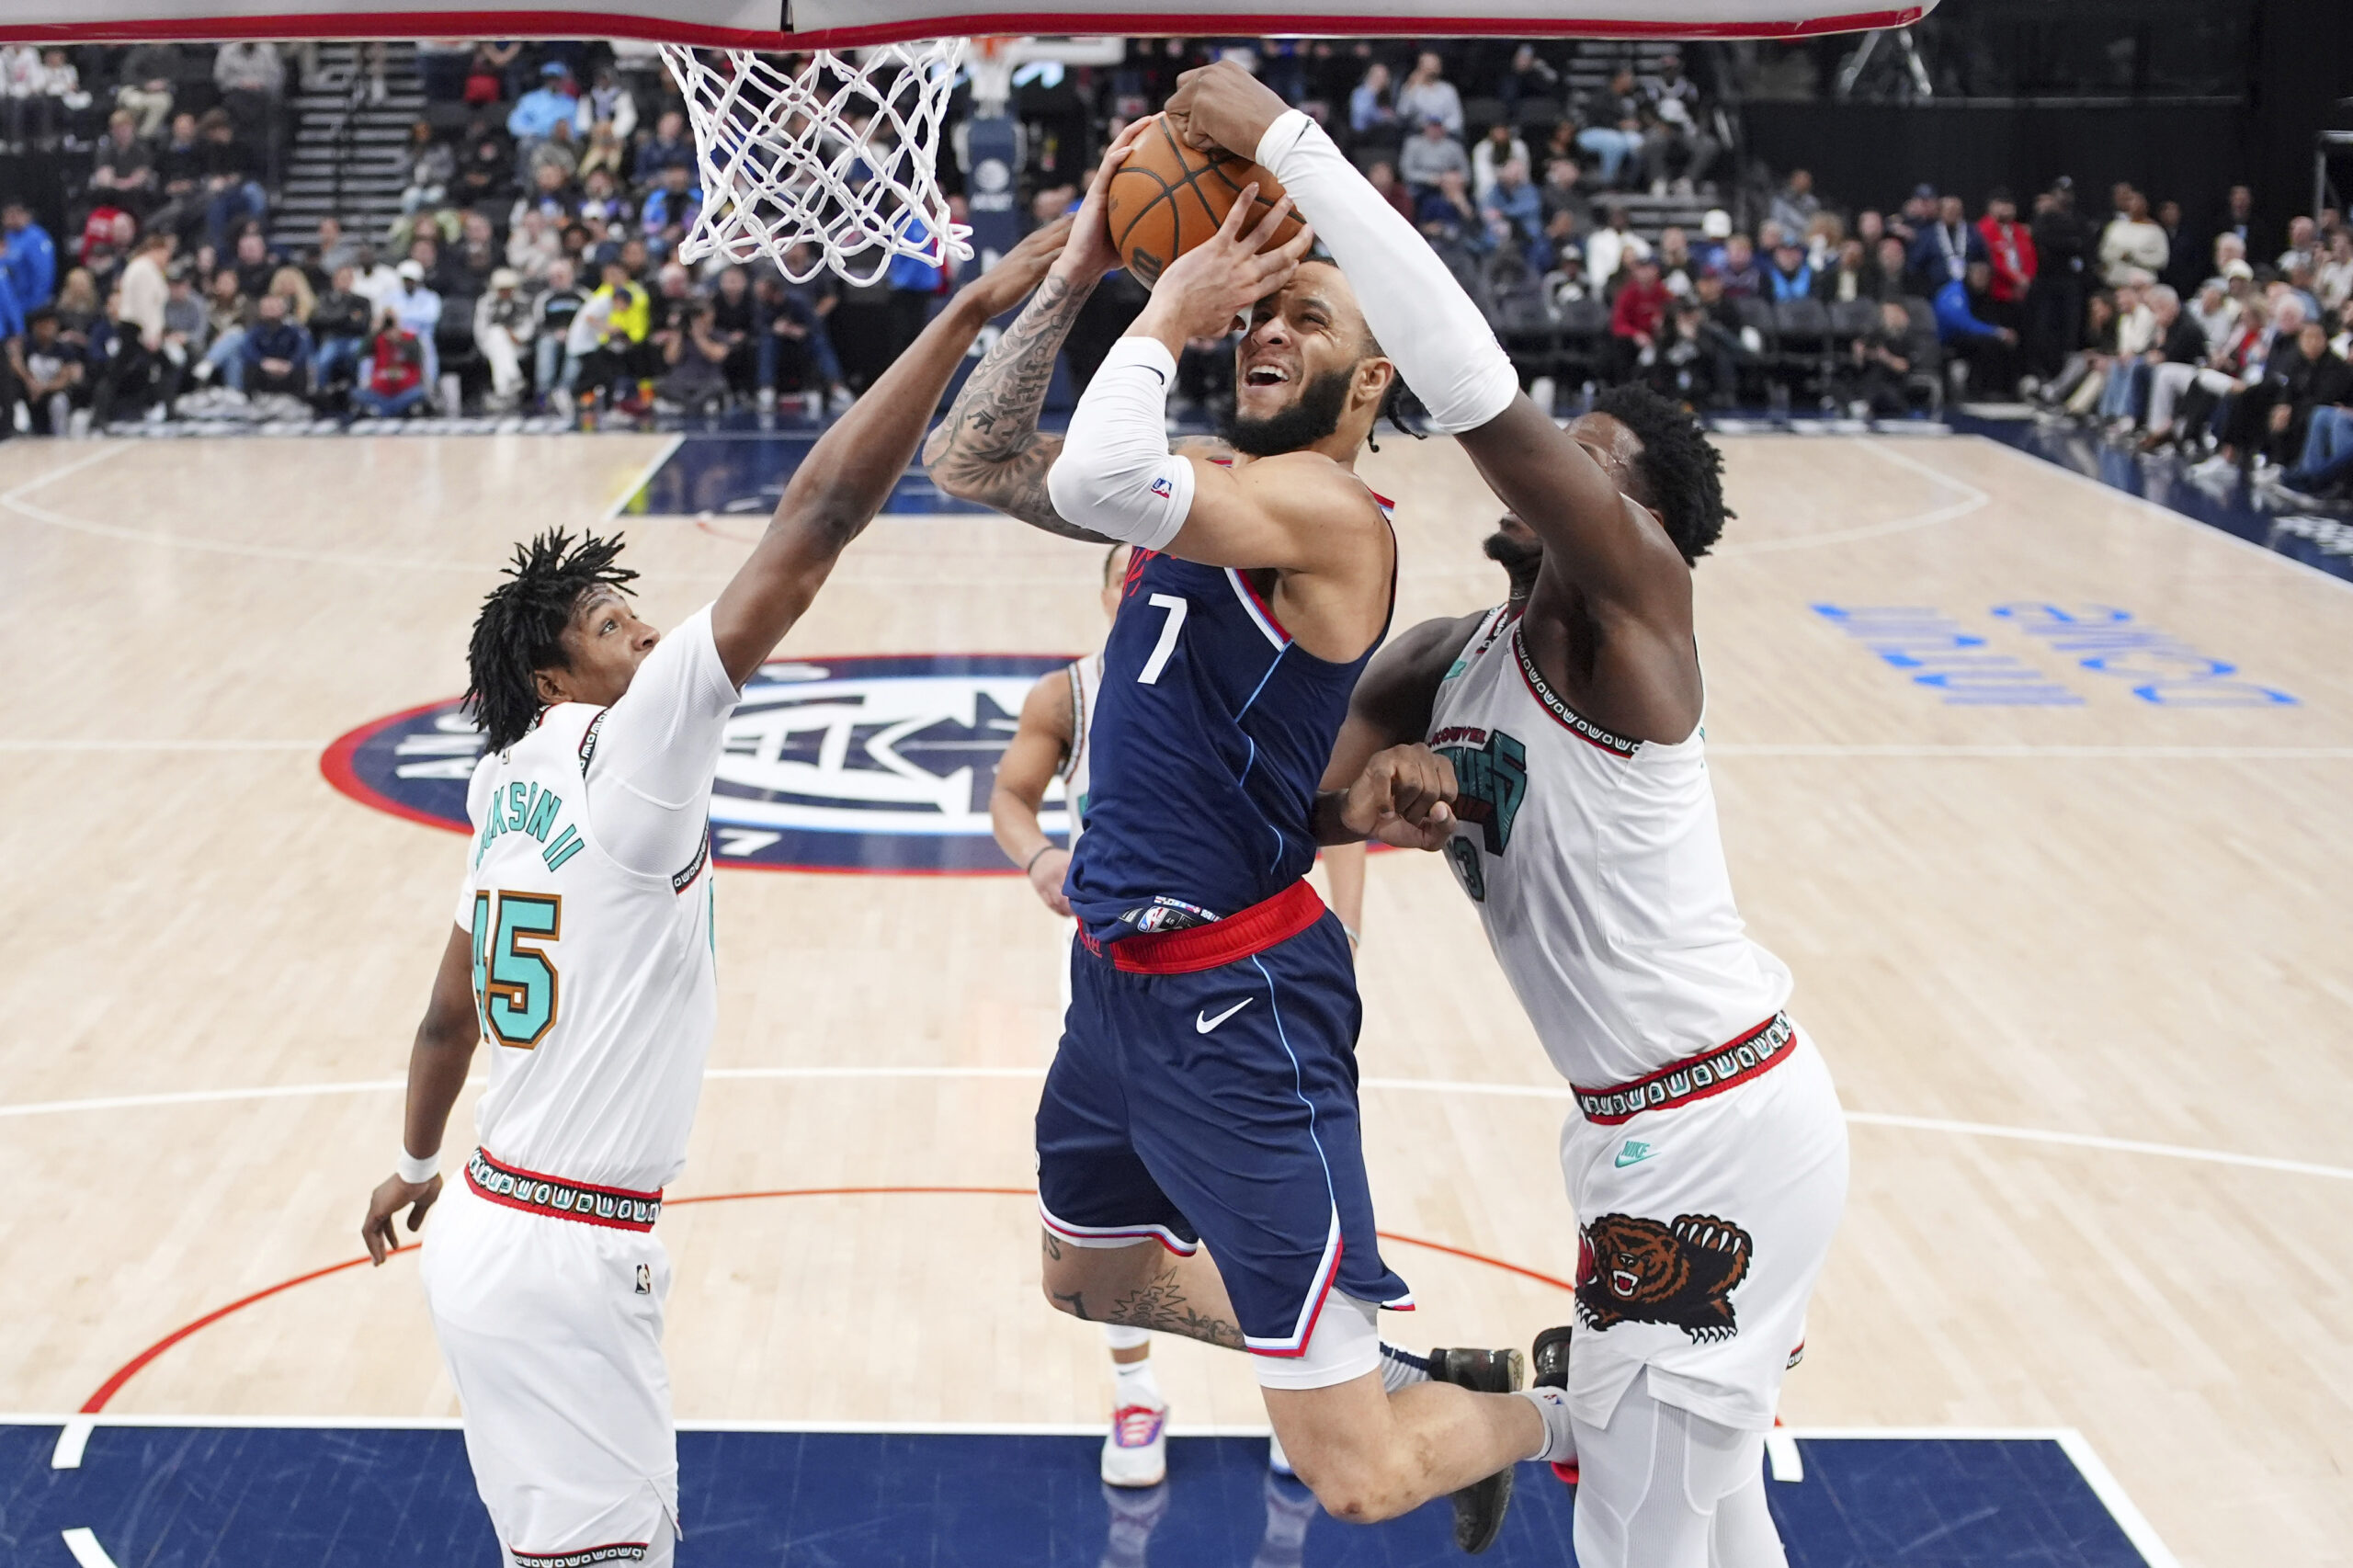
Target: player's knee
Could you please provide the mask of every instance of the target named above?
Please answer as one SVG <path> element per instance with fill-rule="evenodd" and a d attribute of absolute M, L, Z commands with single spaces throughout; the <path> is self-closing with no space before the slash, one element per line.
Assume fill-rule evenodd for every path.
<path fill-rule="evenodd" d="M 1306 1453 L 1292 1452 L 1287 1443 L 1286 1451 L 1301 1481 L 1307 1484 L 1327 1513 L 1348 1523 L 1371 1524 L 1399 1516 L 1419 1503 L 1402 1467 L 1380 1452 L 1353 1447 Z"/>

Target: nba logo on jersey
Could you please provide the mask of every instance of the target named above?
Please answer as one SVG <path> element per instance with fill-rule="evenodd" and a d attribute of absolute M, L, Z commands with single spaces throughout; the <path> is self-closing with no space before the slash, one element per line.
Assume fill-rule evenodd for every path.
<path fill-rule="evenodd" d="M 635 1275 L 635 1293 L 639 1295 L 649 1295 L 653 1293 L 652 1277 L 649 1264 L 642 1262 L 636 1265 Z"/>
<path fill-rule="evenodd" d="M 1152 494 L 1164 499 L 1173 497 L 1173 484 L 1171 480 L 1165 476 L 1154 477 L 1150 488 Z"/>

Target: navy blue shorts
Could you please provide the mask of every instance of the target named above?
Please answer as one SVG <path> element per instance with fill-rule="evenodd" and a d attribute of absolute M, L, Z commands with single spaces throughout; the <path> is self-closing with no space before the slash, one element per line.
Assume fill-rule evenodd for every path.
<path fill-rule="evenodd" d="M 1412 1307 L 1409 1288 L 1382 1264 L 1361 1152 L 1355 1047 L 1362 1013 L 1343 928 L 1302 881 L 1294 892 L 1214 925 L 1089 949 L 1083 941 L 1071 949 L 1072 998 L 1059 1051 L 1047 1077 L 1036 1125 L 1041 1219 L 1053 1233 L 1077 1245 L 1120 1246 L 1152 1239 L 1182 1255 L 1206 1243 L 1226 1286 L 1250 1351 L 1277 1358 L 1301 1356 L 1330 1290 L 1398 1311 Z M 1225 962 L 1246 919 L 1282 903 L 1295 933 Z"/>

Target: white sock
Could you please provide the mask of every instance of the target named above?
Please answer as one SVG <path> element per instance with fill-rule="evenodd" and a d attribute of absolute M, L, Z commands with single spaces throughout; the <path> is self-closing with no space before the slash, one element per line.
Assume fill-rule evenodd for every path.
<path fill-rule="evenodd" d="M 1157 1384 L 1152 1362 L 1149 1358 L 1131 1363 L 1114 1363 L 1115 1381 L 1115 1407 L 1120 1409 L 1144 1407 L 1157 1409 L 1165 1407 L 1165 1401 Z"/>
<path fill-rule="evenodd" d="M 1531 1402 L 1537 1408 L 1545 1425 L 1545 1441 L 1537 1450 L 1525 1457 L 1529 1460 L 1566 1464 L 1576 1460 L 1577 1449 L 1564 1390 L 1546 1386 L 1514 1391 L 1517 1395 Z"/>
<path fill-rule="evenodd" d="M 1112 1351 L 1131 1350 L 1142 1347 L 1150 1343 L 1151 1334 L 1148 1330 L 1123 1324 L 1107 1324 L 1103 1329 L 1105 1342 Z"/>
<path fill-rule="evenodd" d="M 1429 1364 L 1427 1358 L 1384 1342 L 1381 1346 L 1381 1368 L 1384 1392 L 1393 1393 L 1410 1384 L 1430 1381 Z"/>

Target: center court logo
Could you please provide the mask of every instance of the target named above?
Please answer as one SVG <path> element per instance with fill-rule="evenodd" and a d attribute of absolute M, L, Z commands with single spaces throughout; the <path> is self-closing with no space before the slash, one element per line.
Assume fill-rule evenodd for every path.
<path fill-rule="evenodd" d="M 987 805 L 998 758 L 1016 730 L 1021 701 L 1037 677 L 1069 662 L 1067 655 L 926 654 L 771 662 L 747 684 L 726 733 L 711 808 L 713 854 L 719 863 L 777 869 L 901 874 L 1013 872 L 990 836 Z M 381 811 L 466 833 L 465 787 L 483 751 L 483 739 L 452 699 L 374 721 L 339 738 L 322 757 L 322 770 L 336 789 Z M 1056 836 L 1068 829 L 1058 782 L 1050 789 L 1040 825 Z"/>

